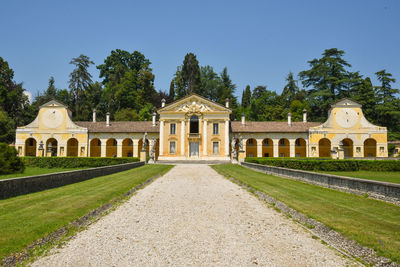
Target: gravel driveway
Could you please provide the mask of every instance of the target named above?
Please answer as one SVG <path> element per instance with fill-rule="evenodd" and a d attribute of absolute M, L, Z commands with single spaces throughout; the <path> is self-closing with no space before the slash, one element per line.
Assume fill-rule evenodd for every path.
<path fill-rule="evenodd" d="M 251 265 L 272 266 L 342 266 L 355 264 L 342 257 L 336 252 L 312 238 L 311 234 L 292 221 L 268 206 L 240 187 L 224 178 L 207 165 L 192 165 L 187 164 L 176 166 L 168 173 L 140 191 L 117 209 L 90 226 L 87 230 L 80 232 L 62 248 L 51 251 L 50 255 L 35 262 L 34 266 L 156 266 L 172 265 L 181 266 L 187 265 L 216 266 L 247 266 Z"/>

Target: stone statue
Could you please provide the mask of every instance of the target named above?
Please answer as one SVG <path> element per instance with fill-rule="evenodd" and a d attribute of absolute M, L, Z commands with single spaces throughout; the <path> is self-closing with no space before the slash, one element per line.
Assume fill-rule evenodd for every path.
<path fill-rule="evenodd" d="M 150 142 L 150 158 L 154 158 L 155 154 L 155 139 L 151 139 Z"/>
<path fill-rule="evenodd" d="M 239 151 L 243 151 L 243 139 L 241 135 L 239 135 Z"/>
<path fill-rule="evenodd" d="M 142 144 L 142 149 L 145 150 L 146 150 L 147 144 L 146 145 L 147 136 L 147 132 L 145 132 L 143 137 Z"/>
<path fill-rule="evenodd" d="M 236 147 L 236 142 L 235 138 L 232 138 L 231 143 L 231 149 L 232 159 L 237 159 L 237 151 L 235 145 Z"/>

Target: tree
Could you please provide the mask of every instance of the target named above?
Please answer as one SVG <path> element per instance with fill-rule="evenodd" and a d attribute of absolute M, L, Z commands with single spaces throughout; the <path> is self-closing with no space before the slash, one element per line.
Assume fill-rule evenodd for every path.
<path fill-rule="evenodd" d="M 0 56 L 0 109 L 6 112 L 8 116 L 14 120 L 15 126 L 19 126 L 24 125 L 32 119 L 32 115 L 26 112 L 29 110 L 29 102 L 28 98 L 24 93 L 25 89 L 23 88 L 22 83 L 17 83 L 13 81 L 14 75 L 14 71 L 9 67 L 8 62 L 4 60 Z"/>
<path fill-rule="evenodd" d="M 139 116 L 136 111 L 130 108 L 124 108 L 126 109 L 122 109 L 116 112 L 114 118 L 117 121 L 137 121 L 139 118 Z"/>
<path fill-rule="evenodd" d="M 365 114 L 366 118 L 374 122 L 377 122 L 375 114 L 376 98 L 372 83 L 369 77 L 368 77 L 364 79 L 363 79 L 356 84 L 354 86 L 351 90 L 351 95 L 352 99 L 353 99 L 361 104 L 363 108 L 363 113 Z"/>
<path fill-rule="evenodd" d="M 257 86 L 253 92 L 249 113 L 249 120 L 262 121 L 269 121 L 282 120 L 286 116 L 284 113 L 284 108 L 281 104 L 280 97 L 277 93 L 272 91 L 266 90 L 266 86 Z"/>
<path fill-rule="evenodd" d="M 258 85 L 260 86 L 255 87 L 254 91 L 253 89 L 252 97 L 252 101 L 253 101 L 263 96 L 263 94 L 268 92 L 266 88 L 268 87 L 264 86 Z"/>
<path fill-rule="evenodd" d="M 15 148 L 8 145 L 8 144 L 4 143 L 0 143 L 0 174 L 21 173 L 23 172 L 25 168 L 24 164 L 22 160 L 17 154 L 18 154 Z"/>
<path fill-rule="evenodd" d="M 397 97 L 394 96 L 400 92 L 398 89 L 396 89 L 392 88 L 391 84 L 396 82 L 397 81 L 393 78 L 391 73 L 387 73 L 385 69 L 375 73 L 377 77 L 377 78 L 381 83 L 381 85 L 375 87 L 376 93 L 378 100 L 379 103 L 386 103 L 392 101 Z"/>
<path fill-rule="evenodd" d="M 55 81 L 53 76 L 51 76 L 49 80 L 49 84 L 47 89 L 45 90 L 43 94 L 38 94 L 35 98 L 34 102 L 32 103 L 38 110 L 39 106 L 40 106 L 52 100 L 58 100 L 57 97 L 58 90 L 57 89 L 54 84 L 55 84 Z"/>
<path fill-rule="evenodd" d="M 70 79 L 69 84 L 70 91 L 74 108 L 75 117 L 78 118 L 84 117 L 82 107 L 85 101 L 85 91 L 88 89 L 92 82 L 92 75 L 88 71 L 89 66 L 94 63 L 88 56 L 81 54 L 80 56 L 71 60 L 70 63 L 75 66 L 75 68 L 70 75 Z"/>
<path fill-rule="evenodd" d="M 186 92 L 186 94 L 196 93 L 201 95 L 201 90 L 200 83 L 201 85 L 200 76 L 200 71 L 199 64 L 196 57 L 193 53 L 188 53 L 185 57 L 183 63 L 181 71 L 182 79 L 184 83 L 184 87 Z"/>
<path fill-rule="evenodd" d="M 250 104 L 251 100 L 251 92 L 250 85 L 247 85 L 245 89 L 242 94 L 242 101 L 241 105 L 243 108 L 247 108 Z"/>
<path fill-rule="evenodd" d="M 288 107 L 292 102 L 295 98 L 298 93 L 299 93 L 299 89 L 297 85 L 296 86 L 296 82 L 293 77 L 293 73 L 291 71 L 286 78 L 287 83 L 284 88 L 281 95 L 282 98 L 285 102 L 285 106 Z"/>
<path fill-rule="evenodd" d="M 14 139 L 15 133 L 15 125 L 13 120 L 9 117 L 8 116 L 6 112 L 0 110 L 0 142 L 8 143 L 12 143 Z"/>
<path fill-rule="evenodd" d="M 170 100 L 167 102 L 171 102 L 175 100 L 175 88 L 174 81 L 171 81 L 169 91 L 168 99 L 165 100 Z"/>
<path fill-rule="evenodd" d="M 200 93 L 201 95 L 214 101 L 217 101 L 218 96 L 216 95 L 218 94 L 217 90 L 221 83 L 221 81 L 217 73 L 213 71 L 213 67 L 206 65 L 208 66 L 204 66 L 200 67 L 200 72 L 201 82 L 200 86 L 201 88 Z"/>
<path fill-rule="evenodd" d="M 316 120 L 321 121 L 326 118 L 326 110 L 328 110 L 330 104 L 339 98 L 345 97 L 348 93 L 347 91 L 352 81 L 353 76 L 351 74 L 346 68 L 352 66 L 343 59 L 344 51 L 333 48 L 325 50 L 320 59 L 314 59 L 308 62 L 311 68 L 310 69 L 299 73 L 300 78 L 304 87 L 309 88 L 308 95 L 310 103 L 311 109 L 310 115 Z"/>
<path fill-rule="evenodd" d="M 100 107 L 105 112 L 109 112 L 112 114 L 123 109 L 130 108 L 138 112 L 149 103 L 156 106 L 157 96 L 154 86 L 154 79 L 155 77 L 150 66 L 151 63 L 144 55 L 137 51 L 131 52 L 118 49 L 114 51 L 104 60 L 104 64 L 98 65 L 97 67 L 100 71 L 100 78 L 103 78 L 104 90 L 103 96 Z"/>

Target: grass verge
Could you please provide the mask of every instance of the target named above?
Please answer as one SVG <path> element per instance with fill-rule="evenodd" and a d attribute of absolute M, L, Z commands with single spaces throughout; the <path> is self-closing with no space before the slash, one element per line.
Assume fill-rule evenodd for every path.
<path fill-rule="evenodd" d="M 85 168 L 46 168 L 32 167 L 28 166 L 24 169 L 26 170 L 22 173 L 16 173 L 12 174 L 0 175 L 0 180 L 5 179 L 22 177 L 38 175 L 52 173 L 68 171 L 83 169 Z"/>
<path fill-rule="evenodd" d="M 323 223 L 348 238 L 355 240 L 360 244 L 372 248 L 381 256 L 387 257 L 400 264 L 400 207 L 380 201 L 365 198 L 361 196 L 350 194 L 297 181 L 268 175 L 248 169 L 238 165 L 224 164 L 211 166 L 218 172 L 227 177 L 232 177 L 257 190 L 264 192 L 294 209 L 310 217 Z"/>
<path fill-rule="evenodd" d="M 351 171 L 341 172 L 343 171 L 335 172 L 324 172 L 320 171 L 318 172 L 325 173 L 336 175 L 344 176 L 356 178 L 372 180 L 379 181 L 394 183 L 396 183 L 400 184 L 400 172 L 388 172 L 368 171 Z"/>
<path fill-rule="evenodd" d="M 0 260 L 12 253 L 20 251 L 36 240 L 44 237 L 66 225 L 70 222 L 79 218 L 87 214 L 91 211 L 121 196 L 132 188 L 157 175 L 163 175 L 173 167 L 166 165 L 147 165 L 145 166 L 114 174 L 100 177 L 78 183 L 44 191 L 16 197 L 0 201 Z"/>

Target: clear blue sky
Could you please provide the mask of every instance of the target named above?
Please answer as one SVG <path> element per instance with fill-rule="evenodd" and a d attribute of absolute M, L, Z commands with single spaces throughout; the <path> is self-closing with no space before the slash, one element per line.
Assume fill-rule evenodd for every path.
<path fill-rule="evenodd" d="M 150 59 L 155 76 L 155 89 L 168 91 L 170 81 L 178 65 L 182 64 L 185 54 L 191 52 L 196 54 L 200 65 L 212 65 L 218 73 L 226 66 L 233 82 L 237 85 L 236 94 L 240 97 L 243 89 L 248 83 L 253 88 L 258 85 L 267 85 L 268 89 L 281 92 L 287 75 L 291 70 L 295 75 L 308 68 L 307 61 L 320 56 L 324 49 L 335 47 L 346 51 L 345 58 L 352 66 L 353 71 L 359 70 L 362 75 L 373 77 L 375 72 L 384 69 L 392 73 L 397 80 L 395 87 L 400 88 L 400 0 L 364 0 L 244 1 L 117 1 L 19 1 L 3 0 L 0 7 L 1 15 L 0 56 L 4 58 L 15 72 L 15 81 L 24 83 L 24 87 L 34 95 L 46 89 L 49 77 L 54 76 L 57 88 L 68 88 L 69 74 L 74 67 L 68 63 L 72 58 L 84 54 L 90 57 L 97 65 L 101 64 L 111 51 L 118 48 L 130 51 L 138 50 Z M 93 66 L 90 70 L 95 80 L 99 80 L 97 69 Z"/>

